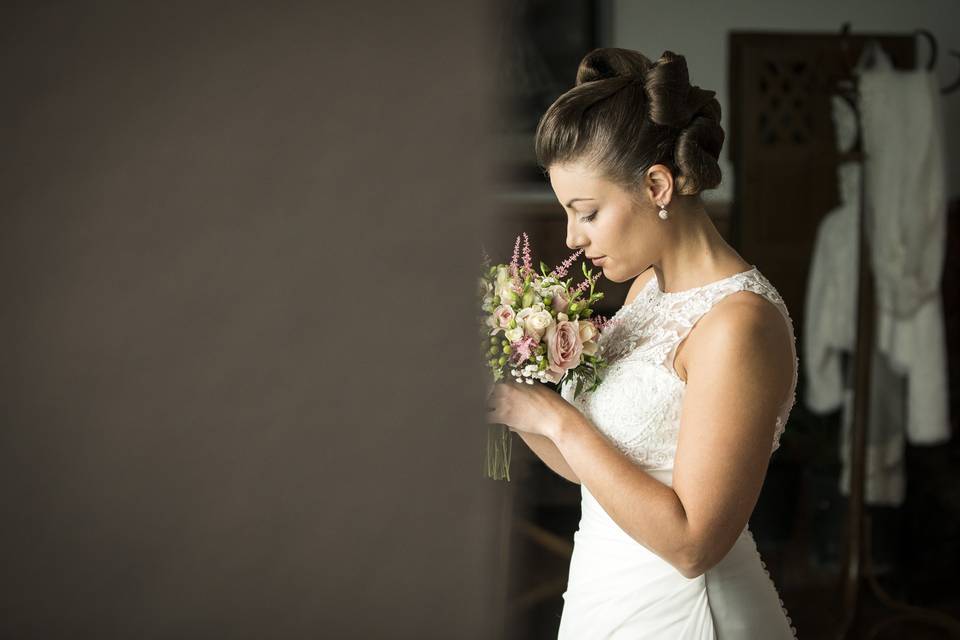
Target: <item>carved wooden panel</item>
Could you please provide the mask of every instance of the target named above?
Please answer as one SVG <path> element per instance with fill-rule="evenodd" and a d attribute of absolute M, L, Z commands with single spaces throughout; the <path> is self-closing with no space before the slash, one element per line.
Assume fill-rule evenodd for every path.
<path fill-rule="evenodd" d="M 728 118 L 725 122 L 729 155 L 734 167 L 734 197 L 731 213 L 731 243 L 775 284 L 789 306 L 800 340 L 807 278 L 816 232 L 821 219 L 838 204 L 837 166 L 840 159 L 836 151 L 830 94 L 837 82 L 846 75 L 838 34 L 736 32 L 730 34 Z M 913 68 L 915 43 L 911 36 L 875 36 L 898 68 Z M 855 61 L 870 35 L 851 36 L 850 60 Z"/>

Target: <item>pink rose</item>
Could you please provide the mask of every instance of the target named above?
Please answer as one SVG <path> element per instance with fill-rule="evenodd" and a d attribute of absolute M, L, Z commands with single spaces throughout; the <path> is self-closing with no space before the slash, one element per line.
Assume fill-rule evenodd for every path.
<path fill-rule="evenodd" d="M 547 328 L 546 335 L 548 362 L 547 377 L 553 382 L 558 382 L 560 378 L 566 371 L 579 365 L 583 346 L 580 336 L 579 321 L 568 321 L 565 314 L 558 314 L 557 323 Z"/>
<path fill-rule="evenodd" d="M 493 314 L 497 321 L 500 328 L 507 328 L 516 315 L 511 306 L 507 305 L 500 305 L 495 309 Z"/>
<path fill-rule="evenodd" d="M 552 297 L 552 302 L 551 306 L 559 313 L 566 313 L 569 306 L 569 299 L 567 295 L 565 286 L 560 284 L 551 286 L 548 290 L 548 295 Z"/>

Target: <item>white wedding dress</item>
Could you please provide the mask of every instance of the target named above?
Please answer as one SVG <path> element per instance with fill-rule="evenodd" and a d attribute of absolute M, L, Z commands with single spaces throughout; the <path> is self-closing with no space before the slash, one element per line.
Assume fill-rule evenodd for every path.
<path fill-rule="evenodd" d="M 585 486 L 581 485 L 581 517 L 575 537 L 557 640 L 628 639 L 701 640 L 794 639 L 797 635 L 747 526 L 722 562 L 692 580 L 628 535 L 609 516 Z M 610 365 L 601 384 L 592 393 L 585 390 L 574 401 L 572 383 L 563 384 L 561 396 L 579 409 L 615 446 L 656 479 L 672 487 L 672 475 L 685 383 L 673 369 L 673 353 L 692 327 L 719 300 L 733 292 L 748 290 L 765 297 L 781 311 L 794 338 L 792 321 L 779 293 L 755 267 L 701 287 L 678 292 L 662 292 L 654 275 L 633 301 L 619 309 L 598 341 Z M 798 362 L 794 343 L 794 375 L 791 389 L 777 419 L 772 453 L 777 447 L 795 398 Z"/>

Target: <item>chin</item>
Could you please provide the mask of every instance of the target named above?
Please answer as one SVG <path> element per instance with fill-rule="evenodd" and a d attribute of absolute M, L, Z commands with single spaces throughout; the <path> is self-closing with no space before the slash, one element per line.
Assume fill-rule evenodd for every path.
<path fill-rule="evenodd" d="M 618 277 L 616 273 L 611 273 L 605 268 L 603 268 L 603 273 L 606 279 L 617 283 L 621 283 L 630 279 L 628 278 L 622 278 Z"/>

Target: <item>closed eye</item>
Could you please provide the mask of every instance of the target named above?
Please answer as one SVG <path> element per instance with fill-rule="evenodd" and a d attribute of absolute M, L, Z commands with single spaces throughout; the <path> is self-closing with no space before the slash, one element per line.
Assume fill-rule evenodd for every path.
<path fill-rule="evenodd" d="M 597 214 L 595 210 L 593 213 L 588 216 L 581 218 L 581 221 L 589 222 L 593 221 Z"/>

